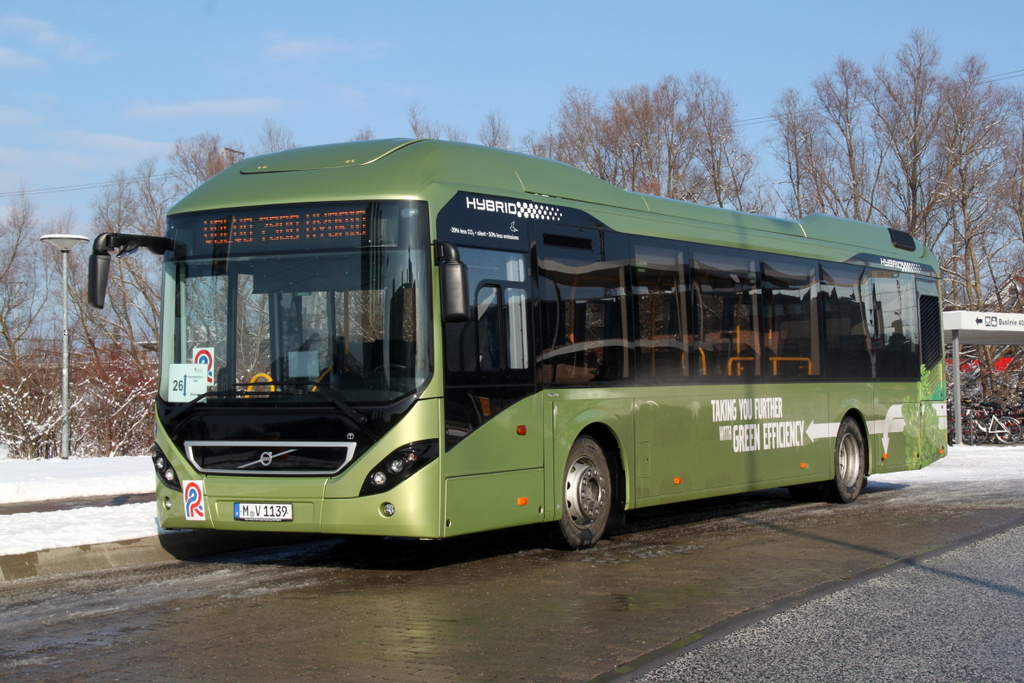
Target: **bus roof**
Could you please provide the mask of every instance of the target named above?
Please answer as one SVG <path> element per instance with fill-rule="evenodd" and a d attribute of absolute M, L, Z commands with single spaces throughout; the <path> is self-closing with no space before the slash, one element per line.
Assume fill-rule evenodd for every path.
<path fill-rule="evenodd" d="M 933 259 L 920 243 L 877 225 L 813 213 L 798 221 L 762 216 L 625 191 L 568 164 L 524 154 L 458 142 L 418 139 L 386 139 L 304 147 L 245 159 L 211 178 L 172 207 L 170 214 L 235 207 L 358 199 L 429 199 L 443 191 L 450 195 L 459 190 L 528 199 L 542 203 L 554 199 L 661 216 L 703 227 L 720 226 L 823 241 L 874 252 L 885 251 L 907 258 Z"/>

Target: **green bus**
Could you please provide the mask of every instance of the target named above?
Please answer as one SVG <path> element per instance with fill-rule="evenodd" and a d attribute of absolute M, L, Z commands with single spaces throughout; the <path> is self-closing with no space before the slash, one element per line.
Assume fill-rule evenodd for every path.
<path fill-rule="evenodd" d="M 946 407 L 937 260 L 912 236 L 888 228 L 815 214 L 793 222 L 626 192 L 562 163 L 500 150 L 435 140 L 379 140 L 303 148 L 246 159 L 210 179 L 170 209 L 165 238 L 109 233 L 97 236 L 90 262 L 90 304 L 102 308 L 111 256 L 144 247 L 164 257 L 156 439 L 157 505 L 162 527 L 311 532 L 435 539 L 520 525 L 548 523 L 564 547 L 589 548 L 629 509 L 784 486 L 799 498 L 852 502 L 870 474 L 923 467 L 944 455 Z"/>

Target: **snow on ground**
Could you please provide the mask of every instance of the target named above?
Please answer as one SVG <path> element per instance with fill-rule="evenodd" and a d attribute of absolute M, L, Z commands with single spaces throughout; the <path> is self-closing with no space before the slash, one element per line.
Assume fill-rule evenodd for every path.
<path fill-rule="evenodd" d="M 869 481 L 894 484 L 907 484 L 912 485 L 930 483 L 972 482 L 994 480 L 1011 480 L 1024 479 L 1024 446 L 953 446 L 946 457 L 920 470 L 870 476 Z"/>
<path fill-rule="evenodd" d="M 0 505 L 4 504 L 48 500 L 144 493 L 155 492 L 155 473 L 151 458 L 147 456 L 134 457 L 49 459 L 43 460 L 0 460 Z"/>
<path fill-rule="evenodd" d="M 48 512 L 34 512 L 0 516 L 0 556 L 20 554 L 48 549 L 127 540 L 157 535 L 159 531 L 154 502 L 118 506 L 81 508 Z"/>
<path fill-rule="evenodd" d="M 133 457 L 52 459 L 44 460 L 0 460 L 0 504 L 99 496 L 151 493 L 155 490 L 155 475 L 150 456 Z M 159 532 L 153 502 L 109 507 L 89 507 L 59 511 L 0 515 L 0 555 L 19 554 L 53 548 L 119 541 L 155 535 Z"/>
<path fill-rule="evenodd" d="M 154 473 L 149 456 L 134 457 L 28 461 L 0 460 L 0 504 L 7 503 L 77 497 L 152 492 L 154 488 Z M 95 543 L 104 543 L 156 535 L 159 531 L 154 502 L 108 507 L 0 515 L 0 556 Z M 1024 480 L 1024 446 L 1008 447 L 963 447 L 951 447 L 947 457 L 921 470 L 872 476 L 871 482 L 916 486 L 958 482 Z"/>

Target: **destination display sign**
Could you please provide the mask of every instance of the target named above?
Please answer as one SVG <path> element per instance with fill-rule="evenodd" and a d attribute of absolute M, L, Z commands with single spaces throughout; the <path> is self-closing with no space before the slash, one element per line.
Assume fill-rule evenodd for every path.
<path fill-rule="evenodd" d="M 313 251 L 338 248 L 346 249 L 370 246 L 396 246 L 416 244 L 425 238 L 427 221 L 426 206 L 424 202 L 348 202 L 327 204 L 323 203 L 245 208 L 169 216 L 167 237 L 185 246 L 188 256 L 260 254 L 284 252 Z"/>
<path fill-rule="evenodd" d="M 263 212 L 247 215 L 205 218 L 198 221 L 199 239 L 203 245 L 250 244 L 332 240 L 338 238 L 356 238 L 368 236 L 368 215 L 366 209 L 346 210 L 314 210 L 279 212 Z"/>

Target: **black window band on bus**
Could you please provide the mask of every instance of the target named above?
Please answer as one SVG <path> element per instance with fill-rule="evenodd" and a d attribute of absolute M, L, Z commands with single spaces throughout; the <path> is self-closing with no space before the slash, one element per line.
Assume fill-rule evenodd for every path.
<path fill-rule="evenodd" d="M 588 229 L 607 227 L 588 214 L 576 209 L 535 201 L 465 192 L 458 192 L 439 212 L 437 220 L 437 236 L 439 240 L 459 246 L 522 252 L 528 252 L 530 248 L 530 226 L 542 231 L 555 226 Z M 557 234 L 556 239 L 563 243 L 548 246 L 593 250 L 595 245 Z M 536 239 L 548 240 L 548 235 Z"/>

